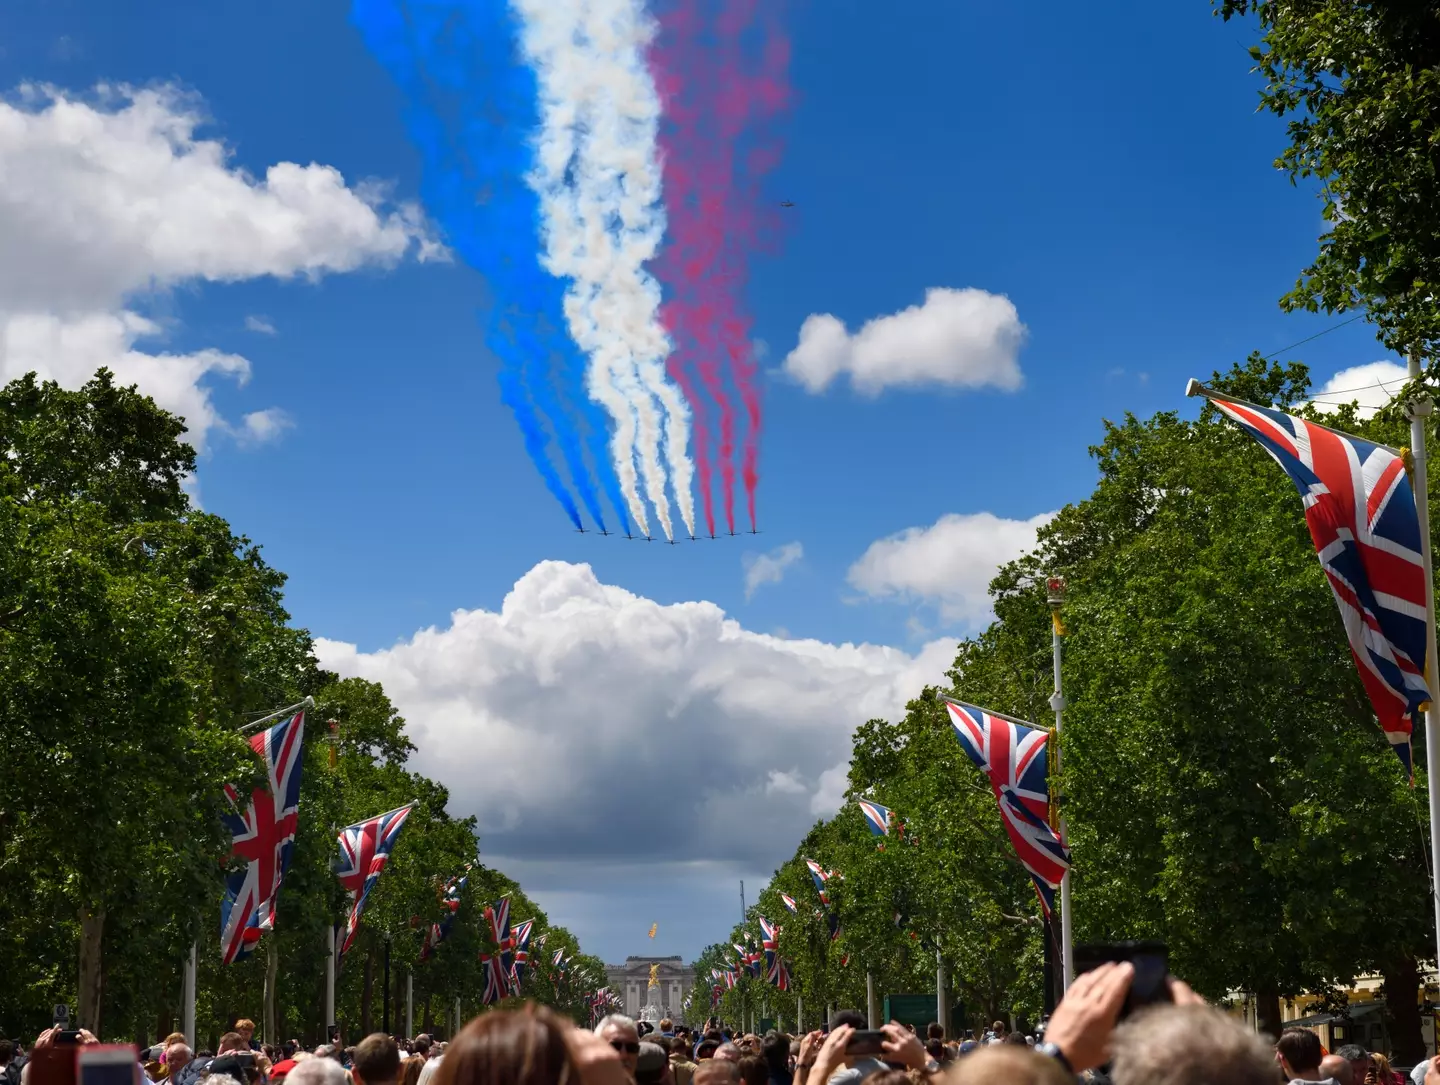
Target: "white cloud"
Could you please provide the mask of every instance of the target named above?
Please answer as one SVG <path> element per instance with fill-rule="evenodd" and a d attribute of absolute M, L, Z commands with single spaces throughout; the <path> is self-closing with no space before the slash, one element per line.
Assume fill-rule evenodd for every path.
<path fill-rule="evenodd" d="M 267 443 L 276 439 L 288 429 L 293 428 L 294 422 L 288 413 L 278 408 L 269 408 L 261 411 L 250 412 L 244 416 L 239 436 L 245 443 L 255 445 Z"/>
<path fill-rule="evenodd" d="M 497 612 L 456 610 L 447 629 L 425 629 L 392 648 L 362 654 L 353 645 L 321 639 L 315 648 L 327 669 L 380 681 L 407 719 L 418 748 L 414 766 L 450 787 L 454 813 L 478 815 L 488 854 L 538 861 L 621 856 L 644 862 L 743 862 L 771 870 L 811 823 L 817 794 L 832 803 L 855 726 L 873 717 L 895 717 L 926 684 L 938 682 L 954 660 L 955 640 L 935 640 L 913 655 L 894 648 L 775 637 L 746 630 L 710 602 L 664 605 L 598 581 L 589 566 L 544 561 L 522 576 Z M 658 827 L 637 850 L 633 828 Z"/>
<path fill-rule="evenodd" d="M 102 366 L 112 369 L 121 384 L 136 383 L 162 407 L 186 418 L 191 442 L 203 450 L 208 433 L 220 420 L 204 380 L 210 373 L 228 377 L 243 385 L 250 375 L 250 363 L 241 356 L 208 349 L 188 354 L 150 354 L 133 349 L 136 341 L 161 334 L 159 325 L 129 310 L 114 312 L 94 312 L 63 318 L 47 313 L 0 313 L 0 383 L 33 372 L 71 388 L 82 384 Z"/>
<path fill-rule="evenodd" d="M 773 583 L 780 583 L 789 567 L 804 558 L 802 543 L 792 542 L 759 555 L 748 553 L 743 556 L 745 598 L 749 600 L 761 585 Z"/>
<path fill-rule="evenodd" d="M 1320 408 L 1328 410 L 1353 401 L 1358 403 L 1361 417 L 1370 417 L 1404 387 L 1408 379 L 1406 366 L 1392 361 L 1381 360 L 1340 370 L 1327 380 L 1315 394 Z"/>
<path fill-rule="evenodd" d="M 1056 515 L 1050 511 L 1025 520 L 1004 519 L 988 512 L 946 515 L 929 527 L 913 527 L 871 544 L 847 574 L 849 584 L 872 597 L 934 603 L 944 618 L 972 627 L 980 625 L 991 615 L 987 588 L 1000 566 L 1033 547 L 1038 530 Z"/>
<path fill-rule="evenodd" d="M 260 277 L 313 279 L 370 265 L 389 266 L 413 253 L 423 260 L 444 255 L 415 204 L 386 207 L 374 186 L 349 187 L 337 169 L 319 164 L 276 163 L 258 178 L 233 165 L 223 143 L 195 135 L 203 119 L 196 102 L 171 88 L 100 87 L 92 100 L 81 100 L 57 89 L 25 86 L 10 101 L 0 100 L 0 238 L 0 343 L 0 377 L 10 378 L 31 368 L 73 387 L 104 364 L 187 419 L 194 443 L 203 447 L 207 432 L 219 421 L 203 378 L 215 372 L 243 381 L 250 368 L 245 358 L 212 350 L 154 355 L 133 349 L 137 339 L 157 336 L 161 329 L 139 312 L 144 297 L 193 281 L 233 282 Z"/>
<path fill-rule="evenodd" d="M 245 319 L 244 325 L 246 330 L 260 334 L 273 336 L 277 334 L 277 330 L 274 324 L 268 318 L 257 315 L 248 315 Z"/>
<path fill-rule="evenodd" d="M 841 374 L 848 374 L 856 391 L 872 396 L 891 386 L 939 385 L 960 388 L 994 387 L 1011 392 L 1023 384 L 1017 356 L 1028 332 L 1009 298 L 977 289 L 930 288 L 923 304 L 867 321 L 856 334 L 850 334 L 842 321 L 830 314 L 811 314 L 802 325 L 798 345 L 784 360 L 783 370 L 812 392 L 820 392 Z"/>

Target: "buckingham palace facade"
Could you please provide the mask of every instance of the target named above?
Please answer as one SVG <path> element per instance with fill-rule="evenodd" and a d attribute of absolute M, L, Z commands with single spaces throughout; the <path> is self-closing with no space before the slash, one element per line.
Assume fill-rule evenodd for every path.
<path fill-rule="evenodd" d="M 644 1012 L 648 1006 L 655 1006 L 657 1019 L 667 1017 L 676 1020 L 684 1019 L 684 1004 L 694 983 L 695 971 L 680 956 L 662 957 L 645 957 L 629 956 L 622 965 L 605 965 L 609 988 L 620 998 L 623 1013 L 638 1020 L 651 1015 Z M 649 987 L 653 966 L 655 967 L 656 988 Z"/>

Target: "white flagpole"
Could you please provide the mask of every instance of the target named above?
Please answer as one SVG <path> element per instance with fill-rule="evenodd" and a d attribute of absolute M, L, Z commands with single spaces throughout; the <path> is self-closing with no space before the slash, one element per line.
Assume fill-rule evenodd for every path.
<path fill-rule="evenodd" d="M 195 1050 L 197 951 L 198 943 L 192 942 L 188 958 L 183 968 L 182 987 L 182 1030 L 185 1036 L 185 1043 Z"/>
<path fill-rule="evenodd" d="M 1054 690 L 1050 703 L 1055 719 L 1055 734 L 1053 774 L 1051 788 L 1053 800 L 1060 800 L 1059 834 L 1062 842 L 1068 844 L 1063 802 L 1063 787 L 1057 789 L 1056 784 L 1060 780 L 1061 758 L 1060 739 L 1064 706 L 1062 675 L 1062 646 L 1063 628 L 1061 616 L 1065 592 L 1064 580 L 1058 577 L 1050 577 L 1047 581 L 1047 600 L 1052 613 L 1052 645 Z M 1070 873 L 1067 869 L 1061 880 L 1061 927 L 1062 969 L 1064 987 L 1067 991 L 1074 978 Z"/>
<path fill-rule="evenodd" d="M 330 1042 L 329 1030 L 335 1025 L 335 997 L 336 971 L 335 967 L 336 927 L 327 921 L 325 929 L 327 945 L 325 981 L 325 1026 L 327 1031 L 326 1042 Z"/>
<path fill-rule="evenodd" d="M 307 696 L 303 701 L 281 709 L 262 718 L 240 725 L 237 729 L 243 731 L 251 730 L 269 722 L 294 713 L 303 708 L 314 708 L 314 702 L 313 697 Z"/>
<path fill-rule="evenodd" d="M 413 1000 L 414 990 L 413 969 L 407 972 L 406 993 L 406 1034 L 407 1038 L 413 1039 L 415 1035 L 414 1031 L 413 1010 Z"/>
<path fill-rule="evenodd" d="M 1440 872 L 1440 793 L 1440 717 L 1434 699 L 1440 696 L 1440 684 L 1437 680 L 1435 601 L 1431 544 L 1428 517 L 1428 479 L 1426 445 L 1426 428 L 1434 405 L 1427 393 L 1410 400 L 1406 407 L 1411 423 L 1411 452 L 1413 464 L 1413 488 L 1420 534 L 1425 581 L 1426 627 L 1426 682 L 1433 700 L 1425 712 L 1426 758 L 1431 845 L 1432 900 L 1435 915 L 1437 951 L 1440 951 L 1440 898 L 1433 883 L 1435 874 Z M 1408 360 L 1408 375 L 1412 381 L 1420 377 L 1422 371 L 1418 354 L 1412 353 Z"/>

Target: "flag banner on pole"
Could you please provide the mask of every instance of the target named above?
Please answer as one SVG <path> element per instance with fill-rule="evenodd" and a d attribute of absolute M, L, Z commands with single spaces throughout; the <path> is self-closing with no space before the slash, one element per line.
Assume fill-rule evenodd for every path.
<path fill-rule="evenodd" d="M 534 919 L 523 921 L 514 927 L 514 942 L 515 946 L 514 961 L 511 971 L 512 989 L 518 994 L 528 963 L 528 948 L 534 924 Z"/>
<path fill-rule="evenodd" d="M 868 800 L 860 799 L 857 804 L 872 835 L 879 836 L 888 836 L 894 819 L 890 809 Z"/>
<path fill-rule="evenodd" d="M 462 892 L 468 882 L 468 876 L 474 864 L 467 864 L 462 874 L 451 878 L 441 890 L 442 901 L 447 913 L 439 922 L 432 924 L 426 933 L 420 953 L 420 961 L 431 959 L 439 944 L 448 937 L 454 923 L 460 905 Z"/>
<path fill-rule="evenodd" d="M 810 871 L 822 904 L 828 907 L 829 903 L 829 898 L 825 888 L 826 884 L 833 874 L 825 871 L 821 865 L 810 859 L 805 859 L 806 866 Z"/>
<path fill-rule="evenodd" d="M 351 908 L 345 925 L 343 939 L 335 957 L 337 970 L 353 944 L 368 897 L 388 862 L 398 836 L 414 805 L 407 805 L 345 827 L 338 836 L 339 858 L 336 875 L 350 896 Z"/>
<path fill-rule="evenodd" d="M 777 954 L 779 928 L 762 916 L 757 916 L 761 931 L 761 944 L 765 973 L 768 978 L 773 976 Z"/>
<path fill-rule="evenodd" d="M 784 893 L 780 893 L 780 898 L 785 907 L 792 913 L 798 914 L 798 905 L 794 898 Z"/>
<path fill-rule="evenodd" d="M 246 867 L 228 876 L 222 905 L 220 949 L 223 963 L 235 963 L 251 955 L 262 933 L 274 929 L 276 898 L 291 858 L 298 818 L 304 731 L 304 710 L 248 739 L 251 746 L 266 764 L 267 786 L 253 790 L 248 804 L 242 810 L 238 791 L 231 785 L 224 788 L 232 810 L 222 817 L 232 834 L 232 858 L 245 858 Z"/>
<path fill-rule="evenodd" d="M 1031 876 L 1047 917 L 1054 907 L 1054 894 L 1070 864 L 1069 850 L 1050 826 L 1051 807 L 1048 786 L 1048 731 L 1028 725 L 1023 725 L 947 697 L 946 704 L 957 739 L 973 763 L 985 773 L 996 797 L 1003 824 L 1019 859 Z"/>
<path fill-rule="evenodd" d="M 1214 398 L 1207 388 L 1191 386 L 1259 442 L 1288 475 L 1300 493 L 1309 532 L 1337 604 L 1348 641 L 1364 687 L 1383 732 L 1408 773 L 1412 771 L 1411 739 L 1414 719 L 1431 701 L 1425 678 L 1426 628 L 1425 574 L 1416 504 L 1402 457 L 1393 450 L 1280 411 Z"/>

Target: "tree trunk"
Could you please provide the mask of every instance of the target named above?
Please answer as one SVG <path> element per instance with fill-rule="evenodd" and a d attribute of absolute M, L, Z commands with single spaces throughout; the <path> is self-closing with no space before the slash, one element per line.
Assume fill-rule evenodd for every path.
<path fill-rule="evenodd" d="M 423 1000 L 422 1032 L 433 1035 L 434 1027 L 434 1021 L 432 1007 L 432 997 L 427 990 Z"/>
<path fill-rule="evenodd" d="M 375 963 L 373 948 L 366 952 L 363 981 L 361 1009 L 361 1032 L 368 1037 L 373 1031 L 373 1002 Z"/>
<path fill-rule="evenodd" d="M 1411 957 L 1400 957 L 1386 963 L 1382 971 L 1383 979 L 1382 989 L 1390 1019 L 1391 1061 L 1399 1065 L 1413 1065 L 1424 1060 L 1425 1056 L 1421 1017 L 1418 1001 L 1421 978 L 1417 962 Z"/>
<path fill-rule="evenodd" d="M 1259 1032 L 1277 1038 L 1283 1029 L 1279 995 L 1277 991 L 1256 991 L 1256 1010 Z"/>
<path fill-rule="evenodd" d="M 81 931 L 79 951 L 78 1026 L 99 1035 L 103 985 L 103 967 L 102 944 L 105 915 L 104 908 L 94 910 L 82 903 L 80 915 Z"/>
<path fill-rule="evenodd" d="M 271 1044 L 279 1043 L 276 1022 L 276 985 L 278 977 L 278 951 L 273 931 L 272 936 L 268 939 L 263 1006 L 262 1041 Z"/>

